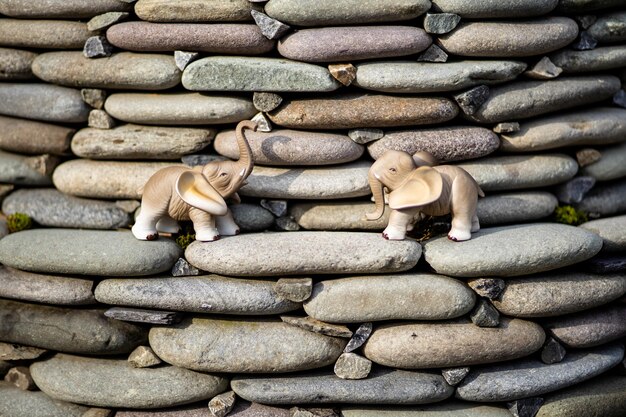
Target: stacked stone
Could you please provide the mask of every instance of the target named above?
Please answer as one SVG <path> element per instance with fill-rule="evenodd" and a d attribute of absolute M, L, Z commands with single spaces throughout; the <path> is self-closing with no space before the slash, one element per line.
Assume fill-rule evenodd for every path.
<path fill-rule="evenodd" d="M 0 0 L 0 197 L 3 214 L 26 213 L 35 221 L 35 229 L 8 234 L 5 218 L 0 217 L 0 361 L 0 416 L 64 416 L 345 416 L 625 416 L 626 382 L 623 362 L 626 327 L 626 96 L 626 14 L 621 0 L 221 0 L 201 2 L 190 0 Z M 260 130 L 247 133 L 256 166 L 232 211 L 243 234 L 182 248 L 166 235 L 153 242 L 137 241 L 129 231 L 147 179 L 160 168 L 174 164 L 199 165 L 220 158 L 238 159 L 234 128 L 243 119 L 255 119 Z M 382 239 L 389 212 L 376 222 L 363 219 L 373 209 L 367 175 L 370 165 L 388 149 L 431 152 L 442 164 L 456 164 L 471 173 L 488 196 L 479 200 L 478 217 L 483 228 L 464 243 L 415 235 L 403 242 Z M 579 227 L 555 223 L 551 216 L 559 203 L 573 205 L 593 218 Z"/>

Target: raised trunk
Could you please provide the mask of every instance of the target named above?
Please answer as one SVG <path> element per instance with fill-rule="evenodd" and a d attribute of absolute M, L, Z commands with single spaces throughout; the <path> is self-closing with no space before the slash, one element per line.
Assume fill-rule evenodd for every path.
<path fill-rule="evenodd" d="M 373 221 L 379 219 L 383 215 L 384 211 L 385 202 L 384 200 L 383 185 L 374 175 L 371 171 L 368 175 L 368 179 L 376 207 L 375 212 L 366 214 L 367 220 Z"/>
<path fill-rule="evenodd" d="M 239 150 L 239 159 L 237 163 L 240 172 L 243 171 L 243 179 L 247 178 L 253 169 L 254 163 L 252 156 L 252 152 L 243 132 L 245 128 L 255 131 L 257 130 L 257 123 L 250 121 L 241 121 L 236 128 L 236 137 Z"/>

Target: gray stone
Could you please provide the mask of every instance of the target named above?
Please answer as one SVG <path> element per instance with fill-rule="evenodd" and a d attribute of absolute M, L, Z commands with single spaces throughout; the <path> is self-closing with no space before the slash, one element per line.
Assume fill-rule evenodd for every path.
<path fill-rule="evenodd" d="M 123 20 L 124 20 L 129 16 L 129 12 L 109 12 L 92 17 L 87 23 L 87 27 L 89 31 L 96 31 L 106 29 L 114 24 L 118 23 Z"/>
<path fill-rule="evenodd" d="M 201 271 L 191 265 L 183 258 L 179 258 L 176 262 L 172 268 L 171 273 L 173 277 L 196 276 L 200 275 Z"/>
<path fill-rule="evenodd" d="M 237 57 L 215 56 L 198 60 L 187 66 L 183 74 L 182 83 L 186 89 L 196 91 L 230 91 L 283 92 L 327 92 L 335 90 L 341 86 L 330 74 L 326 68 L 319 66 L 277 58 L 255 57 Z"/>
<path fill-rule="evenodd" d="M 332 76 L 342 84 L 342 85 L 347 86 L 351 85 L 356 78 L 357 68 L 350 64 L 332 64 L 327 67 Z"/>
<path fill-rule="evenodd" d="M 476 2 L 469 2 L 462 0 L 433 0 L 433 10 L 449 13 L 455 13 L 464 18 L 474 19 L 479 18 L 516 18 L 530 16 L 540 16 L 548 13 L 557 6 L 558 0 L 491 0 Z"/>
<path fill-rule="evenodd" d="M 242 232 L 258 232 L 267 230 L 271 228 L 275 221 L 274 216 L 267 210 L 255 204 L 247 204 L 238 204 L 230 206 L 230 209 L 237 224 Z"/>
<path fill-rule="evenodd" d="M 303 275 L 314 274 L 349 274 L 399 272 L 413 268 L 421 256 L 421 247 L 416 241 L 387 241 L 377 234 L 350 232 L 293 232 L 291 233 L 273 233 L 241 235 L 206 243 L 196 241 L 187 248 L 185 256 L 190 263 L 200 269 L 225 275 L 248 276 Z M 576 228 L 578 233 L 591 234 Z M 0 241 L 1 249 L 7 237 Z M 258 263 L 257 259 L 264 260 Z"/>
<path fill-rule="evenodd" d="M 99 355 L 121 354 L 129 352 L 146 339 L 145 331 L 138 326 L 109 319 L 104 316 L 102 310 L 88 309 L 72 309 L 1 300 L 0 305 L 0 335 L 0 339 L 5 342 L 16 343 L 58 351 Z"/>
<path fill-rule="evenodd" d="M 588 104 L 607 99 L 620 89 L 619 79 L 612 76 L 588 76 L 586 77 L 572 77 L 562 78 L 546 81 L 520 81 L 500 86 L 491 87 L 491 93 L 487 102 L 470 118 L 480 123 L 494 123 L 527 118 L 555 111 Z"/>
<path fill-rule="evenodd" d="M 84 102 L 90 106 L 96 109 L 102 109 L 107 96 L 106 90 L 99 89 L 85 88 L 81 90 L 81 96 Z"/>
<path fill-rule="evenodd" d="M 96 288 L 95 295 L 99 302 L 108 304 L 121 305 L 144 308 L 204 313 L 246 315 L 259 315 L 280 314 L 300 308 L 300 304 L 283 299 L 273 290 L 274 282 L 267 280 L 249 280 L 211 275 L 210 276 L 142 279 L 110 279 L 102 281 Z"/>
<path fill-rule="evenodd" d="M 385 135 L 382 129 L 364 128 L 362 129 L 353 129 L 348 132 L 348 136 L 355 142 L 359 144 L 364 144 L 380 139 Z"/>
<path fill-rule="evenodd" d="M 475 299 L 474 293 L 463 283 L 455 279 L 426 273 L 412 273 L 410 274 L 351 277 L 318 282 L 314 287 L 312 297 L 303 305 L 307 314 L 320 320 L 337 323 L 355 323 L 369 321 L 392 320 L 442 320 L 458 317 L 467 313 L 473 308 Z"/>
<path fill-rule="evenodd" d="M 203 372 L 270 373 L 290 372 L 317 368 L 333 364 L 342 352 L 347 340 L 326 336 L 299 328 L 274 319 L 213 319 L 194 317 L 185 320 L 178 325 L 166 327 L 153 327 L 150 331 L 150 345 L 159 357 L 170 364 Z"/>
<path fill-rule="evenodd" d="M 285 323 L 316 333 L 322 334 L 328 336 L 346 338 L 350 339 L 353 334 L 346 326 L 340 325 L 336 325 L 323 322 L 310 317 L 280 316 L 281 320 Z"/>
<path fill-rule="evenodd" d="M 196 60 L 201 54 L 197 52 L 174 51 L 174 55 L 175 63 L 177 67 L 180 71 L 184 71 L 188 64 Z"/>
<path fill-rule="evenodd" d="M 274 284 L 273 289 L 277 295 L 287 300 L 295 302 L 303 302 L 311 297 L 313 284 L 311 278 L 281 278 Z"/>
<path fill-rule="evenodd" d="M 475 325 L 481 327 L 487 328 L 492 327 L 498 327 L 500 320 L 500 316 L 498 311 L 493 306 L 488 300 L 481 299 L 477 302 L 476 306 L 470 315 L 470 318 Z"/>
<path fill-rule="evenodd" d="M 30 80 L 34 78 L 31 69 L 31 65 L 37 54 L 29 51 L 5 48 L 0 48 L 0 81 L 15 81 Z"/>
<path fill-rule="evenodd" d="M 559 4 L 556 10 L 558 12 L 571 14 L 578 13 L 582 13 L 589 12 L 622 5 L 622 2 L 619 0 L 560 0 Z"/>
<path fill-rule="evenodd" d="M 160 364 L 163 362 L 156 355 L 152 349 L 148 346 L 139 346 L 134 350 L 132 351 L 128 358 L 128 361 L 130 365 L 136 368 L 145 368 L 155 366 Z"/>
<path fill-rule="evenodd" d="M 442 375 L 446 381 L 449 385 L 454 386 L 458 385 L 467 375 L 471 369 L 468 367 L 458 367 L 456 368 L 447 368 L 442 370 Z"/>
<path fill-rule="evenodd" d="M 435 44 L 432 44 L 423 52 L 419 55 L 417 61 L 420 62 L 430 62 L 441 63 L 446 62 L 448 58 L 448 54 Z"/>
<path fill-rule="evenodd" d="M 238 398 L 234 408 L 229 415 L 231 417 L 291 417 L 290 412 L 288 409 L 276 407 L 272 407 L 256 403 L 252 403 Z M 204 417 L 204 415 L 199 415 L 196 417 Z"/>
<path fill-rule="evenodd" d="M 503 123 L 498 123 L 493 129 L 494 132 L 499 134 L 502 133 L 510 133 L 517 132 L 520 130 L 520 126 L 518 122 L 505 122 Z"/>
<path fill-rule="evenodd" d="M 0 150 L 0 182 L 18 185 L 43 186 L 51 184 L 51 175 L 58 163 L 58 159 L 47 154 L 29 157 Z"/>
<path fill-rule="evenodd" d="M 279 217 L 286 216 L 288 208 L 288 204 L 286 200 L 268 200 L 264 199 L 260 201 L 260 206 L 272 213 L 274 216 Z"/>
<path fill-rule="evenodd" d="M 167 409 L 145 410 L 116 410 L 116 417 L 209 417 L 209 412 L 207 406 L 207 401 L 201 402 L 190 405 L 175 407 L 168 407 Z M 289 417 L 288 411 L 286 415 L 272 414 L 267 416 L 263 414 L 241 414 L 240 417 Z M 264 406 L 258 405 L 259 407 L 263 407 L 263 411 L 265 411 Z M 248 407 L 252 408 L 249 403 L 247 403 Z M 245 409 L 245 405 L 241 408 Z M 232 417 L 235 414 L 231 414 Z"/>
<path fill-rule="evenodd" d="M 244 21 L 251 20 L 251 10 L 257 10 L 261 7 L 245 0 L 220 0 L 209 3 L 192 0 L 179 0 L 175 5 L 168 0 L 139 0 L 135 5 L 135 12 L 140 19 L 152 22 L 218 22 L 223 21 L 227 22 Z"/>
<path fill-rule="evenodd" d="M 597 16 L 595 15 L 579 15 L 574 17 L 575 19 L 583 29 L 587 29 L 593 25 L 597 20 Z"/>
<path fill-rule="evenodd" d="M 39 358 L 42 355 L 48 352 L 47 350 L 28 346 L 24 346 L 16 344 L 2 343 L 0 341 L 0 360 L 6 361 L 30 360 Z"/>
<path fill-rule="evenodd" d="M 578 176 L 567 182 L 558 186 L 555 190 L 555 194 L 558 200 L 566 204 L 571 204 L 580 203 L 588 192 L 593 188 L 596 183 L 595 178 L 588 176 Z"/>
<path fill-rule="evenodd" d="M 264 113 L 260 112 L 250 119 L 252 122 L 256 123 L 257 127 L 257 131 L 267 133 L 272 131 L 272 127 L 271 123 Z"/>
<path fill-rule="evenodd" d="M 551 337 L 549 337 L 541 352 L 541 359 L 543 363 L 548 364 L 552 364 L 560 362 L 564 359 L 567 353 L 565 349 L 558 341 Z"/>
<path fill-rule="evenodd" d="M 95 34 L 89 31 L 86 24 L 74 21 L 48 20 L 32 20 L 3 18 L 0 22 L 0 44 L 9 47 L 45 49 L 82 49 L 88 38 Z"/>
<path fill-rule="evenodd" d="M 492 226 L 513 223 L 517 223 L 545 219 L 553 213 L 557 206 L 558 202 L 555 196 L 547 192 L 541 191 L 521 191 L 517 192 L 489 195 L 484 198 L 479 199 L 477 209 L 477 214 L 481 226 Z"/>
<path fill-rule="evenodd" d="M 85 279 L 54 275 L 48 275 L 36 274 L 23 271 L 4 266 L 0 266 L 0 297 L 48 304 L 65 305 L 84 305 L 95 304 L 95 299 L 92 292 L 93 282 L 91 279 Z"/>
<path fill-rule="evenodd" d="M 626 108 L 626 91 L 622 89 L 620 90 L 614 94 L 613 99 L 613 103 L 623 108 Z"/>
<path fill-rule="evenodd" d="M 0 381 L 0 414 L 4 416 L 19 417 L 81 417 L 88 409 L 87 407 L 51 398 L 41 391 L 23 391 L 9 383 Z"/>
<path fill-rule="evenodd" d="M 344 349 L 344 353 L 349 353 L 361 347 L 367 340 L 370 336 L 373 330 L 373 323 L 369 322 L 360 325 L 354 333 L 352 337 Z"/>
<path fill-rule="evenodd" d="M 61 155 L 67 153 L 74 130 L 66 127 L 22 119 L 0 116 L 0 148 L 7 151 L 25 154 L 50 154 Z"/>
<path fill-rule="evenodd" d="M 290 417 L 341 417 L 339 410 L 330 408 L 307 408 L 293 407 L 289 409 Z"/>
<path fill-rule="evenodd" d="M 263 112 L 269 112 L 277 108 L 281 104 L 283 100 L 281 96 L 277 94 L 268 92 L 254 92 L 253 97 L 253 103 L 256 109 Z"/>
<path fill-rule="evenodd" d="M 427 33 L 436 34 L 444 34 L 449 32 L 453 30 L 459 23 L 462 17 L 453 13 L 427 13 L 424 18 L 423 24 L 424 28 Z"/>
<path fill-rule="evenodd" d="M 81 123 L 87 121 L 90 108 L 83 102 L 79 90 L 59 86 L 40 83 L 1 83 L 0 88 L 0 114 L 22 118 L 64 123 Z"/>
<path fill-rule="evenodd" d="M 624 164 L 626 156 L 626 142 L 609 147 L 603 148 L 601 152 L 602 156 L 600 160 L 585 167 L 581 170 L 584 175 L 592 176 L 599 181 L 607 181 L 626 177 L 626 164 Z"/>
<path fill-rule="evenodd" d="M 468 280 L 468 284 L 479 296 L 487 298 L 491 300 L 498 299 L 504 290 L 506 286 L 505 280 L 494 278 L 476 278 Z"/>
<path fill-rule="evenodd" d="M 208 399 L 225 390 L 228 384 L 227 379 L 207 374 L 203 374 L 171 366 L 165 366 L 157 368 L 133 368 L 127 360 L 87 358 L 58 354 L 48 360 L 35 363 L 31 366 L 32 375 L 40 389 L 56 399 L 100 407 L 123 408 L 163 408 Z M 98 389 L 93 389 L 93 384 L 85 384 L 85 381 L 99 381 Z"/>
<path fill-rule="evenodd" d="M 105 108 L 109 114 L 116 118 L 127 122 L 154 125 L 200 125 L 233 123 L 253 117 L 256 112 L 251 100 L 239 97 L 229 96 L 213 96 L 196 93 L 171 93 L 167 94 L 127 93 L 117 93 L 110 96 L 105 103 Z"/>
<path fill-rule="evenodd" d="M 554 55 L 552 55 L 552 59 L 556 65 L 562 68 L 565 73 L 596 72 L 618 68 L 626 66 L 626 46 L 608 46 L 587 50 L 578 51 L 570 50 L 565 50 Z"/>
<path fill-rule="evenodd" d="M 558 77 L 563 71 L 563 69 L 557 66 L 551 61 L 549 57 L 544 57 L 539 61 L 529 70 L 523 74 L 534 79 L 545 80 L 552 79 Z"/>
<path fill-rule="evenodd" d="M 585 263 L 584 268 L 588 271 L 593 273 L 604 274 L 610 274 L 610 273 L 626 271 L 626 256 L 619 254 L 621 255 L 603 255 L 597 256 L 591 259 Z"/>
<path fill-rule="evenodd" d="M 80 417 L 113 417 L 115 412 L 113 410 L 109 409 L 102 408 L 92 407 Z"/>
<path fill-rule="evenodd" d="M 9 370 L 5 376 L 3 380 L 12 384 L 21 390 L 27 391 L 31 391 L 35 390 L 36 386 L 30 374 L 28 367 L 20 366 L 19 367 L 15 367 Z"/>
<path fill-rule="evenodd" d="M 488 365 L 478 368 L 474 368 L 461 384 L 457 387 L 456 394 L 457 398 L 469 401 L 491 402 L 496 401 L 510 401 L 540 395 L 571 386 L 600 374 L 611 368 L 622 360 L 624 353 L 624 346 L 612 344 L 586 351 L 570 352 L 563 361 L 555 364 L 546 365 L 536 359 L 526 359 L 504 364 Z"/>
<path fill-rule="evenodd" d="M 598 235 L 575 227 L 560 224 L 538 223 L 534 224 L 487 228 L 473 234 L 472 239 L 464 242 L 455 242 L 448 240 L 445 236 L 432 239 L 424 244 L 424 258 L 434 270 L 441 274 L 465 277 L 496 276 L 517 276 L 546 271 L 574 264 L 590 258 L 600 251 L 602 240 Z"/>
<path fill-rule="evenodd" d="M 263 13 L 259 12 L 255 10 L 251 10 L 251 15 L 257 25 L 260 29 L 264 36 L 271 40 L 278 39 L 288 31 L 290 30 L 290 26 L 270 17 Z"/>
<path fill-rule="evenodd" d="M 265 5 L 265 12 L 272 17 L 286 23 L 298 26 L 322 26 L 345 25 L 380 22 L 394 22 L 414 19 L 427 11 L 430 7 L 430 2 L 426 0 L 346 0 L 339 2 L 331 0 L 323 0 L 316 2 L 315 7 L 311 7 L 311 3 L 306 0 L 272 0 Z"/>
<path fill-rule="evenodd" d="M 611 13 L 599 17 L 588 29 L 588 33 L 599 42 L 604 43 L 610 43 L 626 41 L 626 13 L 622 11 Z"/>
<path fill-rule="evenodd" d="M 174 324 L 180 322 L 182 318 L 182 315 L 178 313 L 166 311 L 157 311 L 123 307 L 113 307 L 104 312 L 105 316 L 116 320 L 134 322 L 152 324 Z"/>
<path fill-rule="evenodd" d="M 454 98 L 457 103 L 463 112 L 467 115 L 472 115 L 485 103 L 489 96 L 489 87 L 485 85 L 480 85 L 469 90 L 465 92 L 455 95 Z"/>
<path fill-rule="evenodd" d="M 174 241 L 166 239 L 150 242 L 136 240 L 130 232 L 74 230 L 68 229 L 34 229 L 12 234 L 0 240 L 0 262 L 14 268 L 35 272 L 107 276 L 135 276 L 150 275 L 168 271 L 182 254 L 180 247 Z"/>
<path fill-rule="evenodd" d="M 365 230 L 382 231 L 387 225 L 389 220 L 390 210 L 387 205 L 382 217 L 375 221 L 369 221 L 365 218 L 365 214 L 374 210 L 374 204 L 362 201 L 350 201 L 349 203 L 334 201 L 325 203 L 318 202 L 306 203 L 298 203 L 291 206 L 290 213 L 302 228 L 310 230 Z"/>
<path fill-rule="evenodd" d="M 373 406 L 368 407 L 355 405 L 346 407 L 342 407 L 341 412 L 344 417 L 511 417 L 511 413 L 507 410 L 498 406 L 479 404 L 475 404 L 451 400 L 448 400 L 443 403 L 423 406 L 401 407 L 395 407 L 391 406 L 387 407 Z"/>
<path fill-rule="evenodd" d="M 597 217 L 602 216 L 609 216 L 626 212 L 626 181 L 622 180 L 616 182 L 598 185 L 591 190 L 580 203 L 575 205 L 576 208 Z"/>
<path fill-rule="evenodd" d="M 616 304 L 614 305 L 604 306 L 593 310 L 583 311 L 570 315 L 554 318 L 544 323 L 544 326 L 551 335 L 566 346 L 572 348 L 585 348 L 603 345 L 612 341 L 620 339 L 626 336 L 626 304 Z"/>
<path fill-rule="evenodd" d="M 602 252 L 621 252 L 626 251 L 626 237 L 623 232 L 626 228 L 626 215 L 613 217 L 590 221 L 582 224 L 580 227 L 595 233 L 601 236 L 603 240 Z"/>
<path fill-rule="evenodd" d="M 507 407 L 514 417 L 535 417 L 539 409 L 543 403 L 543 398 L 537 397 L 530 398 L 526 398 L 507 403 Z"/>
<path fill-rule="evenodd" d="M 334 368 L 334 372 L 339 378 L 346 379 L 363 379 L 368 377 L 372 367 L 372 362 L 369 360 L 363 357 L 353 353 L 342 353 L 335 364 Z"/>
<path fill-rule="evenodd" d="M 584 167 L 592 164 L 600 160 L 602 155 L 598 150 L 591 148 L 586 148 L 576 151 L 576 159 L 580 167 Z"/>
<path fill-rule="evenodd" d="M 97 0 L 86 2 L 79 0 L 50 0 L 34 3 L 27 0 L 7 0 L 0 2 L 0 13 L 10 17 L 27 18 L 41 18 L 45 19 L 62 18 L 77 19 L 90 18 L 103 13 L 119 11 L 129 11 L 133 7 L 116 0 Z"/>
<path fill-rule="evenodd" d="M 102 36 L 93 36 L 88 38 L 85 42 L 83 49 L 83 56 L 86 58 L 98 58 L 109 57 L 113 52 L 113 47 L 108 41 L 106 37 Z"/>
<path fill-rule="evenodd" d="M 89 128 L 104 129 L 110 129 L 114 128 L 116 123 L 114 119 L 103 110 L 98 109 L 94 109 L 89 113 L 88 124 Z"/>
<path fill-rule="evenodd" d="M 223 393 L 216 396 L 210 400 L 208 405 L 210 413 L 214 417 L 224 417 L 229 414 L 232 410 L 235 404 L 236 397 L 234 391 L 229 391 L 224 393 Z"/>
<path fill-rule="evenodd" d="M 572 44 L 572 48 L 577 51 L 587 51 L 591 50 L 595 48 L 597 44 L 597 42 L 589 33 L 585 31 L 581 31 L 577 40 L 577 41 Z"/>
<path fill-rule="evenodd" d="M 546 339 L 542 327 L 532 322 L 502 317 L 499 328 L 480 328 L 467 319 L 462 319 L 439 323 L 404 323 L 400 322 L 385 324 L 376 328 L 365 345 L 363 352 L 367 358 L 378 364 L 396 368 L 420 369 L 456 367 L 505 361 L 526 356 L 540 349 Z"/>

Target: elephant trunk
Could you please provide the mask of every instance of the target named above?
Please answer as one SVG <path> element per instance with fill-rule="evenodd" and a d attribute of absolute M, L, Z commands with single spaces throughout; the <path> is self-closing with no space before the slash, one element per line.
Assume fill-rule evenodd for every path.
<path fill-rule="evenodd" d="M 241 177 L 242 181 L 250 175 L 254 166 L 254 162 L 252 156 L 252 152 L 249 144 L 245 137 L 243 130 L 246 128 L 256 131 L 258 126 L 255 122 L 245 120 L 239 123 L 236 128 L 236 137 L 239 150 L 239 159 L 237 163 L 238 167 L 238 173 Z"/>
<path fill-rule="evenodd" d="M 371 170 L 368 175 L 368 179 L 376 207 L 375 212 L 366 214 L 366 218 L 371 221 L 378 220 L 383 215 L 384 211 L 385 202 L 384 200 L 383 185 L 376 177 Z"/>

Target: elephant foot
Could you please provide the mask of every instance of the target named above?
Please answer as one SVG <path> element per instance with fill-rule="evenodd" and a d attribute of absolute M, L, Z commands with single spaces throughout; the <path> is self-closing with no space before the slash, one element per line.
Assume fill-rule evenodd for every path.
<path fill-rule="evenodd" d="M 158 233 L 156 229 L 150 228 L 143 228 L 136 223 L 131 229 L 134 236 L 139 240 L 146 240 L 150 241 L 158 239 Z"/>
<path fill-rule="evenodd" d="M 404 240 L 405 238 L 406 232 L 402 230 L 398 230 L 394 228 L 388 228 L 383 231 L 382 236 L 387 240 Z"/>
<path fill-rule="evenodd" d="M 221 236 L 220 235 L 217 229 L 207 229 L 209 230 L 204 230 L 196 231 L 196 240 L 201 241 L 214 241 L 219 240 Z"/>
<path fill-rule="evenodd" d="M 448 233 L 448 238 L 451 240 L 456 242 L 470 240 L 471 238 L 471 233 L 469 230 L 465 230 L 453 229 Z"/>

